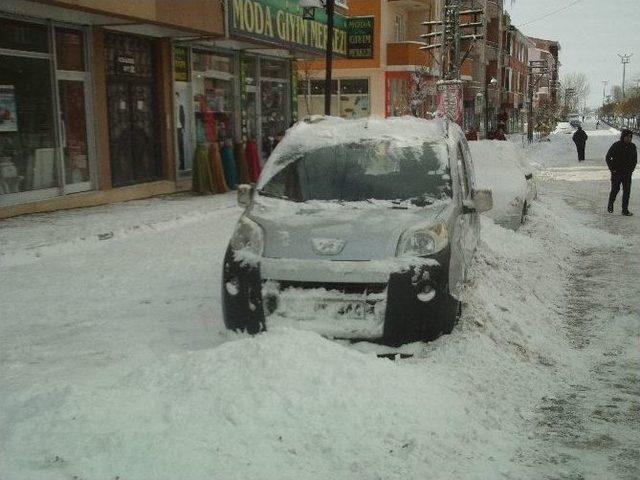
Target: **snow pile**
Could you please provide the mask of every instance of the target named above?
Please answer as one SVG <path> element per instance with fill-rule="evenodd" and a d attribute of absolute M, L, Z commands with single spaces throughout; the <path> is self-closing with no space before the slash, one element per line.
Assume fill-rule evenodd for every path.
<path fill-rule="evenodd" d="M 540 403 L 573 383 L 575 373 L 590 379 L 583 357 L 570 349 L 564 323 L 567 284 L 581 250 L 593 245 L 617 248 L 624 239 L 593 228 L 589 221 L 556 196 L 541 196 L 524 227 L 515 232 L 501 228 L 487 218 L 482 218 L 482 239 L 464 296 L 464 314 L 453 333 L 429 344 L 413 343 L 398 350 L 415 356 L 394 362 L 373 355 L 390 351 L 373 343 L 336 343 L 309 332 L 277 328 L 254 338 L 232 333 L 220 336 L 219 277 L 224 250 L 240 209 L 223 209 L 184 225 L 167 218 L 166 229 L 145 229 L 139 234 L 124 233 L 93 248 L 40 256 L 30 263 L 1 267 L 11 279 L 0 291 L 0 301 L 5 307 L 0 327 L 0 478 L 14 480 L 183 478 L 188 479 L 415 479 L 464 480 L 556 478 L 561 466 L 554 465 L 535 435 Z M 25 227 L 3 231 L 1 237 L 15 245 L 21 236 L 33 245 L 47 244 L 50 229 Z M 637 319 L 630 314 L 618 320 L 630 331 Z M 614 350 L 621 340 L 612 333 L 609 343 Z M 88 232 L 107 225 L 88 221 Z M 631 373 L 638 355 L 627 358 Z M 70 219 L 61 213 L 57 225 Z"/>
<path fill-rule="evenodd" d="M 409 345 L 416 357 L 395 363 L 356 350 L 373 349 L 371 344 L 347 347 L 311 333 L 282 329 L 247 339 L 243 336 L 212 349 L 166 355 L 140 349 L 137 355 L 104 365 L 98 375 L 56 378 L 3 394 L 0 424 L 3 457 L 0 461 L 0 477 L 16 479 L 99 478 L 230 478 L 247 479 L 350 478 L 399 478 L 486 479 L 506 475 L 527 478 L 517 460 L 527 441 L 522 427 L 531 416 L 538 396 L 564 380 L 557 366 L 567 362 L 558 326 L 558 313 L 569 246 L 556 247 L 555 219 L 533 215 L 531 229 L 518 233 L 505 230 L 483 218 L 483 241 L 472 274 L 472 287 L 465 293 L 466 311 L 454 333 L 431 344 Z M 541 226 L 545 236 L 537 239 L 533 231 Z M 3 381 L 4 388 L 12 383 L 10 374 Z M 531 395 L 531 385 L 536 385 L 536 395 Z"/>
<path fill-rule="evenodd" d="M 237 209 L 236 191 L 221 195 L 198 197 L 189 194 L 168 196 L 108 205 L 86 209 L 78 209 L 42 214 L 27 215 L 0 221 L 0 267 L 28 264 L 50 256 L 58 256 L 76 253 L 81 250 L 96 249 L 103 245 L 105 240 L 128 238 L 132 236 L 181 228 L 194 224 L 208 221 L 219 213 L 221 209 Z"/>
<path fill-rule="evenodd" d="M 527 193 L 527 185 L 523 168 L 524 156 L 524 150 L 512 142 L 498 141 L 474 141 L 469 144 L 475 168 L 477 188 L 487 188 L 492 190 L 493 200 L 493 208 L 485 214 L 501 224 L 514 223 L 519 223 Z"/>

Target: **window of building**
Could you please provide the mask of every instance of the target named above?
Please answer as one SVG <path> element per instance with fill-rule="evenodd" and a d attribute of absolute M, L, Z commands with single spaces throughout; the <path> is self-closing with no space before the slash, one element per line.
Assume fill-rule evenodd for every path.
<path fill-rule="evenodd" d="M 84 34 L 81 30 L 0 18 L 0 203 L 17 203 L 91 189 L 90 174 L 92 151 L 89 147 L 90 137 L 88 131 L 86 98 L 90 87 L 90 77 L 86 71 Z M 55 38 L 57 55 L 54 62 L 52 45 L 49 40 L 51 32 Z"/>
<path fill-rule="evenodd" d="M 369 79 L 332 79 L 331 113 L 349 119 L 365 117 L 370 114 L 370 102 Z M 313 115 L 319 115 L 324 114 L 325 90 L 325 80 L 299 81 L 298 102 L 299 118 L 304 118 Z"/>
<path fill-rule="evenodd" d="M 395 14 L 395 42 L 402 42 L 406 40 L 406 20 L 403 14 Z"/>
<path fill-rule="evenodd" d="M 56 42 L 56 50 L 57 66 L 58 70 L 75 71 L 85 71 L 84 58 L 84 46 L 83 35 L 81 31 L 64 28 L 56 28 L 55 34 Z"/>

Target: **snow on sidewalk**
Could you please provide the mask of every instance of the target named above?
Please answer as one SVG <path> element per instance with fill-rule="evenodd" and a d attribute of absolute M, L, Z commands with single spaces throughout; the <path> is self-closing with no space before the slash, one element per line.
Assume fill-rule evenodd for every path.
<path fill-rule="evenodd" d="M 483 218 L 483 239 L 466 296 L 466 311 L 454 333 L 430 344 L 414 344 L 415 358 L 395 363 L 312 334 L 291 330 L 275 330 L 252 338 L 231 335 L 220 346 L 157 347 L 169 344 L 184 316 L 162 319 L 165 328 L 153 330 L 152 318 L 143 322 L 132 310 L 130 318 L 109 318 L 110 310 L 136 296 L 135 288 L 124 288 L 100 301 L 105 320 L 97 322 L 79 316 L 71 326 L 64 316 L 45 315 L 44 320 L 66 333 L 51 347 L 52 336 L 37 339 L 40 320 L 14 311 L 11 320 L 3 319 L 3 341 L 22 344 L 3 360 L 0 381 L 0 478 L 22 479 L 111 478 L 151 479 L 166 478 L 203 479 L 309 479 L 434 478 L 443 479 L 540 478 L 519 457 L 529 440 L 527 426 L 539 397 L 569 378 L 574 357 L 567 352 L 560 321 L 563 286 L 575 231 L 615 243 L 618 239 L 565 218 L 559 230 L 558 204 L 536 203 L 529 223 L 518 233 L 506 230 Z M 154 260 L 165 254 L 167 241 L 181 245 L 180 235 L 209 234 L 197 222 L 182 229 L 151 231 L 101 244 L 100 248 L 78 254 L 109 262 L 136 262 L 137 256 L 126 252 L 143 249 L 148 255 L 143 268 L 124 273 L 144 276 L 128 279 L 127 283 L 150 281 L 158 289 L 153 276 L 166 276 L 163 263 Z M 208 284 L 218 273 L 212 269 L 172 268 L 170 283 Z M 67 254 L 9 268 L 14 275 L 38 275 L 39 268 L 62 269 Z M 176 260 L 190 265 L 202 258 L 187 248 Z M 165 283 L 160 291 L 145 293 L 169 299 L 174 294 Z M 55 306 L 56 299 L 45 296 L 38 299 L 42 310 Z M 221 236 L 211 247 L 220 258 L 226 245 Z M 234 222 L 225 219 L 224 232 L 228 236 Z M 11 301 L 11 288 L 3 294 L 3 301 Z M 145 245 L 134 248 L 130 243 L 140 241 Z"/>
<path fill-rule="evenodd" d="M 159 231 L 204 221 L 218 210 L 236 208 L 236 192 L 230 192 L 226 194 L 211 196 L 195 196 L 191 194 L 178 194 L 88 208 L 83 208 L 49 213 L 26 215 L 0 221 L 0 267 L 28 263 L 44 256 L 70 254 L 83 249 L 94 248 L 102 241 L 114 238 L 121 238 L 147 231 Z"/>

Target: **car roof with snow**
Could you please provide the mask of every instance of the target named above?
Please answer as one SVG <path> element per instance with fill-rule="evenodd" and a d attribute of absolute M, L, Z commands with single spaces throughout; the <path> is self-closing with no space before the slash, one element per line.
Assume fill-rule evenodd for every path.
<path fill-rule="evenodd" d="M 409 116 L 386 118 L 374 116 L 351 120 L 328 116 L 313 116 L 308 119 L 297 123 L 287 131 L 285 136 L 274 150 L 264 168 L 258 184 L 258 189 L 265 185 L 273 176 L 288 164 L 303 153 L 319 148 L 335 145 L 365 141 L 389 141 L 397 146 L 404 147 L 422 146 L 425 142 L 442 142 L 448 137 L 448 123 L 440 119 L 428 120 Z"/>

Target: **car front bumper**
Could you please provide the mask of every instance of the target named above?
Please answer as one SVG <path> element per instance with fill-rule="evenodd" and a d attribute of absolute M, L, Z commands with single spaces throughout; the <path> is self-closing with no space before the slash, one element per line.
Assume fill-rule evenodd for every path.
<path fill-rule="evenodd" d="M 440 328 L 437 306 L 448 292 L 449 249 L 445 250 L 430 258 L 410 259 L 393 259 L 377 261 L 343 261 L 260 258 L 259 261 L 247 262 L 229 248 L 225 256 L 222 287 L 224 321 L 227 328 L 255 333 L 277 326 L 287 326 L 312 330 L 328 337 L 358 339 L 381 339 L 386 343 L 395 344 L 410 340 L 422 339 Z"/>

